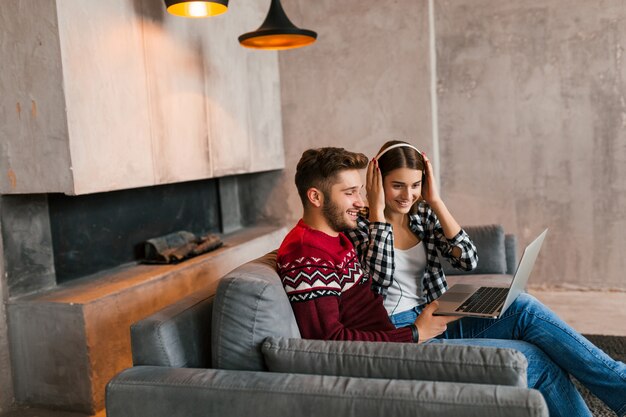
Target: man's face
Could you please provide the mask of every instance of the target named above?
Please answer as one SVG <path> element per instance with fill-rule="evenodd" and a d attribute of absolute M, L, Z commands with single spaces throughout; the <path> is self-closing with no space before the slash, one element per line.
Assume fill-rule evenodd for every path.
<path fill-rule="evenodd" d="M 324 193 L 324 202 L 322 208 L 322 212 L 328 224 L 334 231 L 339 232 L 348 229 L 352 229 L 356 227 L 356 222 L 359 211 L 364 205 L 360 192 L 363 186 L 360 174 L 357 170 L 343 170 L 337 176 L 337 181 L 331 188 L 330 193 Z"/>

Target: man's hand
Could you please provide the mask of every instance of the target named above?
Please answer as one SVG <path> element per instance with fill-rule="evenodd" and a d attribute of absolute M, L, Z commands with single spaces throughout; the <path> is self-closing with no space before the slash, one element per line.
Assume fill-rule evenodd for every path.
<path fill-rule="evenodd" d="M 439 303 L 435 300 L 426 306 L 416 320 L 414 324 L 417 326 L 419 334 L 419 339 L 418 343 L 422 343 L 441 334 L 447 330 L 447 324 L 460 318 L 459 316 L 433 316 L 433 313 L 437 310 Z"/>

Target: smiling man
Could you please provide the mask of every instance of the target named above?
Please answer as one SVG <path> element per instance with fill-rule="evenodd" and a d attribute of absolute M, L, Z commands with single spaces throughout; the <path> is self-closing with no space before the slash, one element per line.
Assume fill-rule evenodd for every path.
<path fill-rule="evenodd" d="M 371 289 L 371 277 L 363 272 L 351 241 L 340 231 L 355 228 L 358 212 L 365 206 L 359 191 L 363 186 L 359 171 L 367 166 L 368 159 L 364 154 L 349 152 L 342 148 L 329 148 L 305 150 L 297 166 L 295 181 L 304 209 L 303 217 L 286 237 L 278 251 L 277 264 L 279 274 L 292 306 L 302 337 L 310 339 L 418 342 L 419 336 L 415 324 L 397 329 L 389 320 L 380 295 L 375 294 Z"/>

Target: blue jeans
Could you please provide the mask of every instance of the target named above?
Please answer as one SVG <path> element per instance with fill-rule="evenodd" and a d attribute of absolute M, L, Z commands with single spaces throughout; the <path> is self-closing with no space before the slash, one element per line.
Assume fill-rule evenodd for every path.
<path fill-rule="evenodd" d="M 521 294 L 500 319 L 464 318 L 448 324 L 448 330 L 436 339 L 432 339 L 426 342 L 513 348 L 524 354 L 528 361 L 528 386 L 537 389 L 543 394 L 550 412 L 550 416 L 592 416 L 582 398 L 568 377 L 570 373 L 620 416 L 626 415 L 626 365 L 611 358 L 564 322 L 554 313 L 535 298 L 527 294 Z M 396 327 L 406 326 L 414 322 L 421 310 L 417 308 L 396 314 L 389 318 Z"/>

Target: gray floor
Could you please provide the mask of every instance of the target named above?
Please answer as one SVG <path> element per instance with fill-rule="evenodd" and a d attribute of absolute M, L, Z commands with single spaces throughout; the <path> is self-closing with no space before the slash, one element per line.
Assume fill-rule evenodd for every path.
<path fill-rule="evenodd" d="M 540 300 L 579 332 L 590 334 L 626 336 L 626 292 L 606 292 L 559 290 L 530 289 L 529 292 Z M 1 414 L 0 417 L 87 417 L 83 414 L 37 409 L 25 409 Z M 105 412 L 101 411 L 96 417 L 105 417 Z"/>

